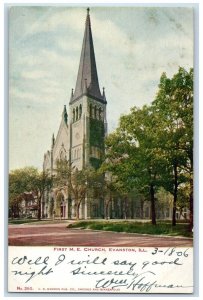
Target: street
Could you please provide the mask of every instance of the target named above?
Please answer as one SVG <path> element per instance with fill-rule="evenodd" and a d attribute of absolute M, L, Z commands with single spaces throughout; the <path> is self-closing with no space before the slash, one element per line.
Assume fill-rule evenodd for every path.
<path fill-rule="evenodd" d="M 60 224 L 32 225 L 9 225 L 8 232 L 9 245 L 12 246 L 78 246 L 123 247 L 191 247 L 194 241 L 190 238 L 146 235 L 131 233 L 123 233 L 103 231 L 99 231 L 76 229 L 68 229 L 66 223 L 58 223 Z"/>

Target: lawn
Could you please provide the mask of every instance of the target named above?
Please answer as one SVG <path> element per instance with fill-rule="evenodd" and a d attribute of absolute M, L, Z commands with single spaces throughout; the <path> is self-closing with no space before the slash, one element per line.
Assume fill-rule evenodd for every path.
<path fill-rule="evenodd" d="M 189 230 L 189 224 L 182 221 L 178 222 L 176 226 L 172 226 L 170 221 L 158 221 L 156 226 L 151 225 L 150 221 L 141 222 L 129 220 L 130 221 L 104 220 L 94 220 L 88 221 L 82 220 L 80 221 L 75 221 L 67 226 L 67 228 L 75 228 L 86 229 L 99 230 L 121 232 L 134 233 L 143 234 L 162 235 L 177 236 L 192 237 L 193 235 Z M 13 224 L 17 225 L 24 224 L 33 225 L 31 224 L 42 225 L 51 224 L 66 223 L 68 220 L 53 220 L 49 219 L 47 220 L 27 219 L 9 219 L 9 224 Z"/>
<path fill-rule="evenodd" d="M 39 220 L 37 219 L 9 219 L 8 223 L 11 224 L 17 224 L 15 225 L 22 224 L 26 224 L 39 222 Z M 44 221 L 40 221 L 43 222 L 44 224 Z"/>
<path fill-rule="evenodd" d="M 54 219 L 56 220 L 48 219 L 44 220 L 32 219 L 9 219 L 8 223 L 9 225 L 12 224 L 16 225 L 25 224 L 32 225 L 33 223 L 37 225 L 41 225 L 52 224 L 64 223 L 68 221 L 66 220 L 60 220 Z"/>
<path fill-rule="evenodd" d="M 96 221 L 79 221 L 68 225 L 67 228 L 76 228 L 85 229 L 100 230 L 120 232 L 135 233 L 142 234 L 163 235 L 176 236 L 180 236 L 191 237 L 193 236 L 191 232 L 189 232 L 189 224 L 187 223 L 177 223 L 177 225 L 172 227 L 171 223 L 164 221 L 163 222 L 159 221 L 158 221 L 156 226 L 153 225 L 149 222 L 124 221 L 117 221 L 119 222 L 108 220 L 110 221 L 98 221 L 94 220 Z"/>

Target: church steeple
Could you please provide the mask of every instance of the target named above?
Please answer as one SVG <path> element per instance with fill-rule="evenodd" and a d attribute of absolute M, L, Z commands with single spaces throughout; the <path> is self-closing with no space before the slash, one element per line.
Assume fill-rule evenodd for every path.
<path fill-rule="evenodd" d="M 64 105 L 64 107 L 63 111 L 62 116 L 66 124 L 67 124 L 68 118 L 67 110 L 66 109 L 66 105 Z"/>
<path fill-rule="evenodd" d="M 85 29 L 82 48 L 79 67 L 77 78 L 76 85 L 74 93 L 71 98 L 71 104 L 75 100 L 79 98 L 83 95 L 88 95 L 101 101 L 101 100 L 105 102 L 105 101 L 100 91 L 97 72 L 95 57 L 94 50 L 92 34 L 91 29 L 91 24 L 90 20 L 89 7 L 87 10 Z"/>

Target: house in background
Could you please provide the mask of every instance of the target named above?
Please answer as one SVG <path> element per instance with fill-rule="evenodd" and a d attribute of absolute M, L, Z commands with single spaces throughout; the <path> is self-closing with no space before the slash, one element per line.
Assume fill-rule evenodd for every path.
<path fill-rule="evenodd" d="M 38 208 L 37 197 L 33 194 L 35 193 L 29 192 L 24 192 L 21 199 L 20 204 L 20 209 L 19 216 L 23 218 L 37 218 L 38 214 Z"/>

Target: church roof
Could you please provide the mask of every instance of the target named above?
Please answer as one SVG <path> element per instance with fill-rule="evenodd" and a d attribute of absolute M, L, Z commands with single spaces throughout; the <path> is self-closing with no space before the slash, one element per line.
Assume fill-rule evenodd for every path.
<path fill-rule="evenodd" d="M 71 101 L 69 102 L 73 102 L 85 94 L 97 99 L 101 101 L 101 100 L 105 102 L 105 100 L 102 95 L 100 91 L 97 72 L 94 50 L 94 48 L 92 34 L 91 29 L 91 25 L 89 11 L 89 7 L 87 10 L 87 14 L 83 42 L 81 54 L 79 67 L 76 84 L 75 90 L 73 94 L 72 93 Z"/>

